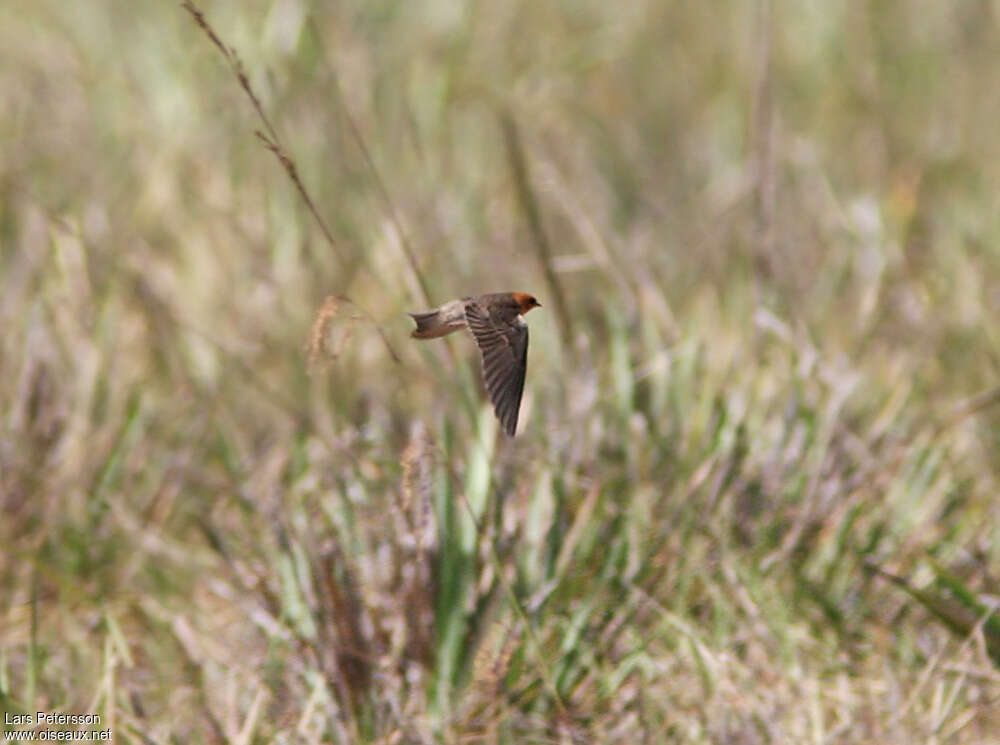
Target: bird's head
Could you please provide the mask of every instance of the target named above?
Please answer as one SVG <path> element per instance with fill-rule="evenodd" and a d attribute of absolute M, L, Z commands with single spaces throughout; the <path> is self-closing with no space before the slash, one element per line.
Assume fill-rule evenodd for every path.
<path fill-rule="evenodd" d="M 534 296 L 523 293 L 515 292 L 513 295 L 521 310 L 521 314 L 525 314 L 532 309 L 537 307 L 541 307 L 541 305 Z"/>

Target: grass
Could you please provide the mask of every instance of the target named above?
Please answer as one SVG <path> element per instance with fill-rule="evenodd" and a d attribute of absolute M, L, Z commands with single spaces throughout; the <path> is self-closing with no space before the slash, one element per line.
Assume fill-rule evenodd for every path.
<path fill-rule="evenodd" d="M 5 712 L 99 713 L 119 743 L 371 742 L 984 743 L 996 736 L 1000 690 L 997 359 L 999 121 L 995 11 L 979 5 L 574 4 L 203 3 L 205 30 L 178 4 L 99 2 L 70 17 L 55 3 L 15 1 L 0 24 L 0 131 L 8 144 L 0 175 L 0 705 Z M 505 289 L 534 292 L 545 307 L 532 315 L 529 372 L 518 437 L 505 439 L 485 402 L 471 341 L 413 342 L 406 312 L 468 293 Z"/>

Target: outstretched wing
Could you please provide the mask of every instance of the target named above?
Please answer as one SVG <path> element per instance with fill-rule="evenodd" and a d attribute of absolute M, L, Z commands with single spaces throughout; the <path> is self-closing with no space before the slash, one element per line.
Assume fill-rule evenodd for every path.
<path fill-rule="evenodd" d="M 526 370 L 528 339 L 528 329 L 526 323 L 516 314 L 509 318 L 497 317 L 476 303 L 468 303 L 465 312 L 467 323 L 481 351 L 483 373 L 488 394 L 494 406 L 496 415 L 508 436 L 514 436 L 516 429 Z"/>

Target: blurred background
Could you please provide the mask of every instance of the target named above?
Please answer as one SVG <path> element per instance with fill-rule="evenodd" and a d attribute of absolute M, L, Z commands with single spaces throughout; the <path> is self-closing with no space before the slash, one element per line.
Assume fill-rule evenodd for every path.
<path fill-rule="evenodd" d="M 11 0 L 0 14 L 0 709 L 99 714 L 120 743 L 380 742 L 981 743 L 995 738 L 1000 681 L 998 482 L 1000 239 L 1000 4 L 913 2 L 344 2 L 204 0 L 193 10 L 163 2 Z M 511 290 L 537 295 L 518 437 L 498 434 L 469 338 L 415 343 L 407 314 L 467 294 Z"/>

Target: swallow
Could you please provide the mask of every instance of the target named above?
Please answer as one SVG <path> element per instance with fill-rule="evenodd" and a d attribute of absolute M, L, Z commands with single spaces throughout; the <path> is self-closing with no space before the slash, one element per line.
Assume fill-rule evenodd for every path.
<path fill-rule="evenodd" d="M 526 374 L 528 339 L 528 327 L 522 315 L 541 305 L 532 295 L 518 292 L 506 292 L 467 297 L 451 301 L 432 311 L 409 313 L 417 325 L 411 336 L 420 339 L 438 338 L 465 328 L 470 331 L 481 352 L 484 381 L 496 415 L 507 435 L 513 437 L 516 431 L 520 403 Z"/>

